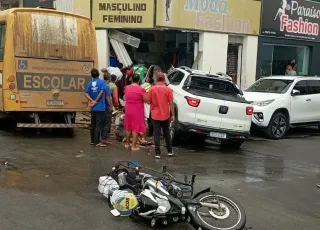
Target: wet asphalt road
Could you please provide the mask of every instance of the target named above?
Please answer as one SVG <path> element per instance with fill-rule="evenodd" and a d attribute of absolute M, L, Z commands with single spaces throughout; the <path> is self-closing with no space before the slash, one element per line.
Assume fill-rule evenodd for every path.
<path fill-rule="evenodd" d="M 315 184 L 320 181 L 320 136 L 313 136 L 294 134 L 290 138 L 279 141 L 273 141 L 257 138 L 244 144 L 241 151 L 233 152 L 222 152 L 212 147 L 196 148 L 175 148 L 176 157 L 172 158 L 163 157 L 160 161 L 155 161 L 150 149 L 144 149 L 139 152 L 128 152 L 120 143 L 114 143 L 111 147 L 98 149 L 88 145 L 88 131 L 80 130 L 75 138 L 70 138 L 48 134 L 37 135 L 31 132 L 10 132 L 0 131 L 0 230 L 37 229 L 75 229 L 80 230 L 95 229 L 104 229 L 139 230 L 149 229 L 149 225 L 143 221 L 112 217 L 107 206 L 105 199 L 101 197 L 97 190 L 99 176 L 104 175 L 111 169 L 113 163 L 119 160 L 135 160 L 147 166 L 159 169 L 166 163 L 170 172 L 179 177 L 184 173 L 197 174 L 196 186 L 198 190 L 211 186 L 216 190 L 227 194 L 237 199 L 245 208 L 247 215 L 247 226 L 260 230 L 298 230 L 302 229 L 311 230 L 320 229 L 320 191 Z M 171 225 L 167 229 L 192 229 L 187 224 Z M 7 161 L 7 168 L 3 165 Z"/>

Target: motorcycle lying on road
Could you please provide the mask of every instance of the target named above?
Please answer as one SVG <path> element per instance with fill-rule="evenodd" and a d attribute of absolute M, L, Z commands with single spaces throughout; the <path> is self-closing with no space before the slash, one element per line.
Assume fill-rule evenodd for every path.
<path fill-rule="evenodd" d="M 112 209 L 111 212 L 114 216 L 139 216 L 150 221 L 151 228 L 160 223 L 167 226 L 169 223 L 188 222 L 197 230 L 238 230 L 245 229 L 246 215 L 244 210 L 239 203 L 229 196 L 213 191 L 209 188 L 193 195 L 194 191 L 195 175 L 192 175 L 191 180 L 186 176 L 184 182 L 177 181 L 173 176 L 166 171 L 166 166 L 163 167 L 163 171 L 159 172 L 145 167 L 134 161 L 120 161 L 113 167 L 111 172 L 105 177 L 100 177 L 99 190 L 104 196 L 108 198 L 109 204 Z M 154 173 L 156 176 L 140 172 L 141 169 Z"/>

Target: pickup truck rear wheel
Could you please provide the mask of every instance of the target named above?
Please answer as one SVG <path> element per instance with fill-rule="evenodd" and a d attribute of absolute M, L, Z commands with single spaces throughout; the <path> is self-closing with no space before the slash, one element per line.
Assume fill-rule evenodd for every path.
<path fill-rule="evenodd" d="M 282 138 L 283 138 L 287 131 L 289 126 L 288 118 L 282 113 L 277 113 L 273 115 L 271 119 L 268 127 L 266 128 L 265 133 L 267 137 L 274 140 L 278 140 Z"/>
<path fill-rule="evenodd" d="M 179 130 L 178 120 L 176 118 L 175 121 L 170 123 L 170 133 L 172 141 L 172 145 L 175 146 L 179 146 L 182 142 L 182 131 Z"/>

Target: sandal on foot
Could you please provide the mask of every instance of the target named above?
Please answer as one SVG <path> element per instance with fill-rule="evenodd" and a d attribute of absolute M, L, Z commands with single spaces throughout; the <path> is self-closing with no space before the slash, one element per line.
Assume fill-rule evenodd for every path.
<path fill-rule="evenodd" d="M 142 143 L 141 146 L 146 146 L 144 147 L 151 146 L 154 144 L 151 142 L 145 141 L 147 142 Z"/>
<path fill-rule="evenodd" d="M 96 143 L 95 147 L 107 147 L 105 144 L 101 143 L 97 144 Z"/>
<path fill-rule="evenodd" d="M 101 142 L 104 144 L 111 144 L 113 143 L 109 140 L 102 140 Z"/>
<path fill-rule="evenodd" d="M 131 148 L 132 151 L 139 151 L 141 149 L 138 147 L 136 148 Z"/>
<path fill-rule="evenodd" d="M 125 148 L 130 148 L 130 145 L 126 144 L 125 143 Z"/>

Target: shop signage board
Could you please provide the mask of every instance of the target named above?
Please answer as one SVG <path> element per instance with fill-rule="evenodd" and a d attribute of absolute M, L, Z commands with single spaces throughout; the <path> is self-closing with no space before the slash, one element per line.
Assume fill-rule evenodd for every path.
<path fill-rule="evenodd" d="M 260 22 L 261 2 L 252 0 L 157 0 L 156 15 L 156 26 L 174 28 L 181 28 L 191 30 L 208 31 L 228 33 L 259 35 L 260 27 Z"/>
<path fill-rule="evenodd" d="M 263 3 L 262 14 L 261 31 L 261 35 L 276 37 L 286 38 L 291 39 L 300 39 L 305 40 L 320 41 L 319 29 L 320 23 L 320 3 L 311 1 L 303 0 L 264 0 Z"/>
<path fill-rule="evenodd" d="M 92 0 L 92 19 L 94 23 L 97 28 L 154 28 L 154 0 Z"/>

